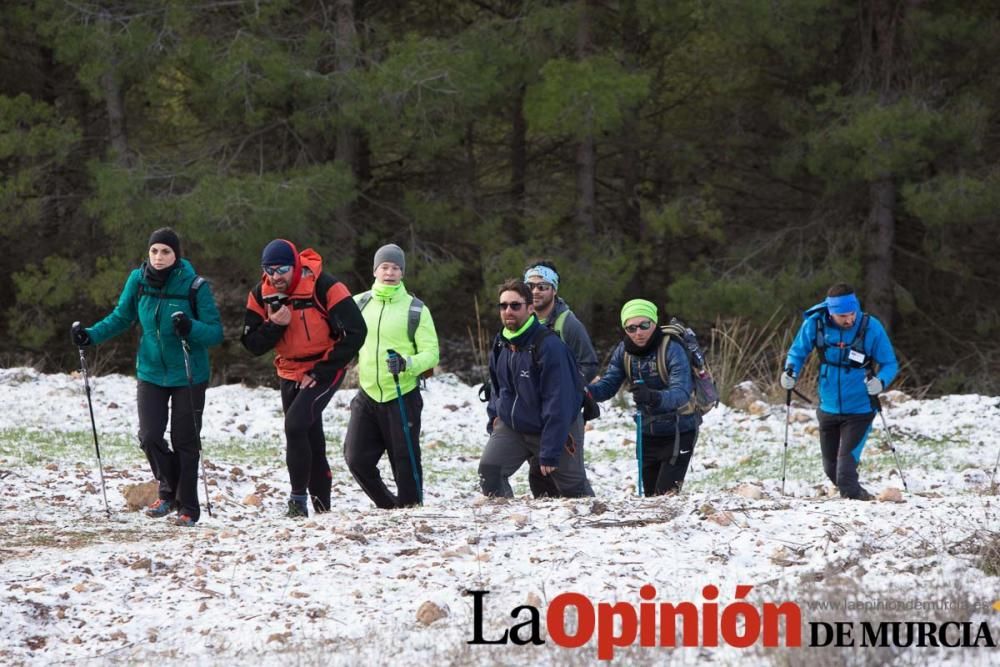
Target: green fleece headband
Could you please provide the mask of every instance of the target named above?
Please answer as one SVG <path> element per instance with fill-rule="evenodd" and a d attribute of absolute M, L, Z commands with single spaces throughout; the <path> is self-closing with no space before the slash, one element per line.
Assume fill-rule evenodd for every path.
<path fill-rule="evenodd" d="M 634 299 L 625 303 L 621 310 L 621 322 L 623 326 L 630 319 L 636 317 L 646 317 L 656 324 L 658 317 L 656 305 L 648 300 L 640 299 Z"/>

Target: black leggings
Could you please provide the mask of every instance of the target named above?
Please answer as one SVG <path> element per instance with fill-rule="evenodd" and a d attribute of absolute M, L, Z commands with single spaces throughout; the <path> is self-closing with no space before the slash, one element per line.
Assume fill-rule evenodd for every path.
<path fill-rule="evenodd" d="M 865 491 L 859 482 L 857 469 L 860 458 L 870 432 L 875 413 L 853 414 L 835 414 L 817 410 L 820 433 L 820 440 L 824 471 L 829 479 L 837 486 L 842 497 L 857 498 Z"/>
<path fill-rule="evenodd" d="M 306 389 L 301 389 L 295 381 L 282 379 L 280 386 L 282 405 L 285 415 L 286 459 L 292 494 L 304 495 L 308 492 L 313 498 L 314 507 L 320 511 L 329 510 L 332 476 L 326 454 L 326 443 L 322 421 L 322 412 L 328 404 L 342 381 L 344 374 L 339 372 L 335 381 L 323 384 L 318 383 Z"/>
<path fill-rule="evenodd" d="M 137 387 L 137 399 L 140 445 L 145 453 L 153 474 L 159 483 L 158 498 L 177 502 L 182 513 L 197 521 L 200 516 L 197 481 L 200 452 L 201 417 L 204 406 L 207 383 L 196 384 L 190 391 L 187 385 L 179 387 L 164 387 L 140 380 Z M 164 438 L 169 415 L 170 422 L 170 437 L 172 448 Z M 192 414 L 192 398 L 195 409 Z"/>
<path fill-rule="evenodd" d="M 648 497 L 670 493 L 679 493 L 681 489 L 693 452 L 697 440 L 698 428 L 679 434 L 679 440 L 675 435 L 663 436 L 651 436 L 643 433 L 643 464 L 642 471 L 644 495 Z M 675 440 L 677 445 L 675 450 Z"/>
<path fill-rule="evenodd" d="M 421 418 L 423 403 L 421 393 L 417 387 L 403 396 L 410 432 L 410 444 L 406 441 L 398 399 L 383 403 L 375 402 L 360 389 L 351 404 L 351 416 L 344 445 L 345 460 L 354 478 L 377 507 L 384 509 L 418 505 L 422 494 L 416 483 L 417 478 L 423 481 L 420 446 Z M 387 453 L 396 488 L 395 495 L 388 489 L 380 475 L 377 463 Z M 410 445 L 416 465 L 415 472 L 410 460 Z"/>

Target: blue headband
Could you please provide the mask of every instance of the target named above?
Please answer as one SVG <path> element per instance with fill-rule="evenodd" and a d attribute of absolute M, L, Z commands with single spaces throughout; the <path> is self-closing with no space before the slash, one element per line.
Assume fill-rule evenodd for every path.
<path fill-rule="evenodd" d="M 547 267 L 539 265 L 526 270 L 524 276 L 524 281 L 527 282 L 529 277 L 536 276 L 541 277 L 546 282 L 550 283 L 556 291 L 558 291 L 559 281 L 558 273 Z"/>
<path fill-rule="evenodd" d="M 860 311 L 860 303 L 854 292 L 849 294 L 837 296 L 827 296 L 825 300 L 825 304 L 830 314 L 838 315 L 842 315 Z"/>

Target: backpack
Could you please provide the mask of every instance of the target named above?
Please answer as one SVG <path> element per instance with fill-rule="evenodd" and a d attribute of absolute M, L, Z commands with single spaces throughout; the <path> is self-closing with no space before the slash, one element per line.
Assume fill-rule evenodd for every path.
<path fill-rule="evenodd" d="M 138 299 L 144 296 L 149 296 L 162 299 L 182 299 L 187 298 L 192 315 L 193 320 L 199 320 L 197 304 L 197 291 L 207 280 L 196 274 L 190 285 L 187 295 L 182 295 L 167 293 L 152 289 L 145 285 L 140 284 L 136 299 L 136 305 L 138 305 Z"/>
<path fill-rule="evenodd" d="M 850 345 L 838 344 L 839 348 L 847 347 L 850 349 L 848 363 L 836 362 L 829 362 L 825 355 L 825 351 L 829 346 L 826 340 L 826 319 L 825 308 L 813 309 L 806 312 L 806 318 L 820 310 L 824 311 L 817 320 L 815 346 L 819 355 L 820 365 L 828 365 L 843 368 L 867 368 L 871 366 L 871 360 L 864 349 L 864 345 L 869 321 L 872 316 L 867 313 L 862 312 L 858 331 Z M 856 361 L 850 357 L 859 354 L 862 358 Z"/>
<path fill-rule="evenodd" d="M 424 305 L 422 301 L 414 295 L 410 294 L 412 299 L 408 310 L 407 321 L 407 331 L 408 337 L 415 350 L 417 350 L 415 335 L 419 326 L 421 315 Z M 357 304 L 360 311 L 363 311 L 373 297 L 372 292 L 370 290 L 361 294 Z M 434 369 L 430 368 L 419 375 L 421 383 L 434 375 Z"/>
<path fill-rule="evenodd" d="M 409 307 L 407 321 L 407 331 L 410 342 L 416 347 L 415 334 L 419 326 L 421 315 L 424 305 L 420 299 L 411 294 L 412 300 Z M 370 290 L 361 294 L 357 303 L 359 310 L 363 311 L 373 297 L 372 292 Z"/>
<path fill-rule="evenodd" d="M 692 329 L 676 318 L 671 318 L 670 323 L 659 328 L 664 334 L 657 351 L 656 358 L 657 371 L 663 383 L 667 384 L 669 378 L 666 367 L 666 352 L 671 339 L 676 340 L 687 354 L 691 370 L 693 390 L 689 402 L 677 410 L 677 414 L 682 415 L 695 414 L 704 415 L 715 407 L 719 401 L 719 394 L 714 380 L 709 369 L 703 352 Z M 623 358 L 623 362 L 626 378 L 631 385 L 632 379 L 632 355 L 625 349 Z"/>

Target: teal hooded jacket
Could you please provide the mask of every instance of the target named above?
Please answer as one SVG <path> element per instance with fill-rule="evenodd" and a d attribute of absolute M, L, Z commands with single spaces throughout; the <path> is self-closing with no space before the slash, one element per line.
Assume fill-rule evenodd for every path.
<path fill-rule="evenodd" d="M 150 288 L 144 275 L 144 264 L 130 273 L 114 310 L 106 317 L 86 330 L 93 343 L 97 345 L 127 331 L 137 320 L 140 324 L 141 334 L 136 361 L 137 379 L 164 387 L 175 387 L 187 385 L 187 378 L 181 340 L 174 330 L 171 315 L 179 310 L 192 319 L 192 328 L 189 336 L 192 379 L 194 384 L 207 382 L 210 376 L 208 348 L 220 344 L 223 339 L 223 328 L 210 286 L 206 281 L 196 292 L 197 318 L 190 308 L 189 291 L 196 274 L 191 264 L 182 257 L 162 289 Z"/>

